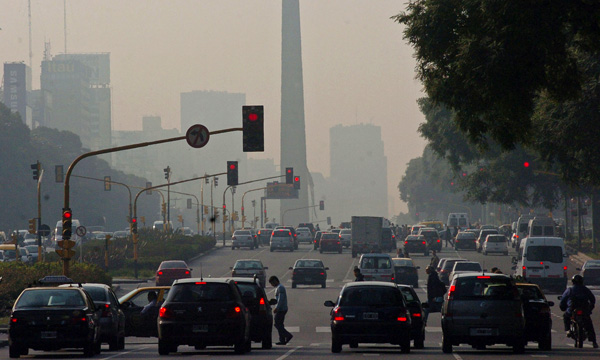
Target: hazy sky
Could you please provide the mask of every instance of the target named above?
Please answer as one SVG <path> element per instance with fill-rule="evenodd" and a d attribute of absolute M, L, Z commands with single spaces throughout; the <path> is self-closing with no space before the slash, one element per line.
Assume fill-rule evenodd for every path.
<path fill-rule="evenodd" d="M 257 156 L 279 160 L 281 67 L 281 0 L 67 0 L 67 52 L 110 52 L 113 102 L 113 130 L 140 130 L 143 115 L 160 115 L 166 128 L 180 128 L 180 93 L 195 90 L 210 90 L 246 93 L 247 104 L 265 104 L 266 140 L 265 153 Z M 413 51 L 402 39 L 402 27 L 389 18 L 405 8 L 407 0 L 300 0 L 308 168 L 329 175 L 329 128 L 337 124 L 370 123 L 381 126 L 388 163 L 388 192 L 396 212 L 407 208 L 399 200 L 397 186 L 409 160 L 421 155 L 425 142 L 417 133 L 417 127 L 424 119 L 415 102 L 423 96 L 421 84 L 415 79 Z M 31 0 L 33 47 L 33 89 L 39 88 L 40 68 L 45 41 L 50 41 L 53 55 L 64 52 L 63 0 Z M 24 0 L 0 0 L 0 62 L 29 61 L 28 1 Z"/>

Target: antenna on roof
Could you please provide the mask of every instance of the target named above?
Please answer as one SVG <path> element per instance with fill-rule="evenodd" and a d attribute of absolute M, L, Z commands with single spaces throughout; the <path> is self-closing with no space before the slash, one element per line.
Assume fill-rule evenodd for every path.
<path fill-rule="evenodd" d="M 203 281 L 203 274 L 202 267 L 202 263 L 200 263 L 200 269 L 201 281 Z"/>

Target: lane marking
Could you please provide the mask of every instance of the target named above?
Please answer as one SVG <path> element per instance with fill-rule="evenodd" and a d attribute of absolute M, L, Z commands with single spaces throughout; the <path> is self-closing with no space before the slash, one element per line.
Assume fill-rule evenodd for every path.
<path fill-rule="evenodd" d="M 299 333 L 300 331 L 300 327 L 298 326 L 286 326 L 286 330 L 288 330 L 288 332 L 293 333 Z"/>
<path fill-rule="evenodd" d="M 442 328 L 440 327 L 427 327 L 425 328 L 426 332 L 436 333 L 440 333 L 442 332 Z"/>
<path fill-rule="evenodd" d="M 120 352 L 105 358 L 102 358 L 102 360 L 106 360 L 114 358 L 119 356 L 128 354 L 134 352 L 143 350 L 149 348 L 147 347 L 141 347 L 143 348 L 139 348 L 124 352 Z"/>
<path fill-rule="evenodd" d="M 319 333 L 330 333 L 331 331 L 331 327 L 329 326 L 323 326 L 319 327 L 316 327 L 316 332 Z"/>
<path fill-rule="evenodd" d="M 455 353 L 453 353 L 454 358 L 457 360 L 463 360 L 462 357 L 459 357 L 461 356 Z"/>
<path fill-rule="evenodd" d="M 293 270 L 289 270 L 289 268 L 282 276 L 278 277 L 280 281 L 280 283 L 286 283 L 291 281 L 291 279 L 287 280 L 282 280 Z M 303 256 L 299 259 L 304 259 L 312 253 L 315 250 L 311 247 L 309 251 Z M 276 288 L 273 288 L 267 292 L 267 295 L 271 295 L 271 297 L 274 293 Z"/>
<path fill-rule="evenodd" d="M 276 359 L 277 360 L 281 360 L 285 359 L 289 356 L 294 352 L 302 348 L 302 346 L 298 346 L 295 348 L 290 350 L 283 355 Z"/>

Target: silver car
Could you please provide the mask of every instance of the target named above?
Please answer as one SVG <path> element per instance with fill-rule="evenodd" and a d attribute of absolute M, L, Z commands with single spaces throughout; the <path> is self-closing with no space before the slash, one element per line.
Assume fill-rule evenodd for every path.
<path fill-rule="evenodd" d="M 298 242 L 301 242 L 312 243 L 312 234 L 309 228 L 307 227 L 300 227 L 296 229 L 296 231 Z"/>
<path fill-rule="evenodd" d="M 236 230 L 232 237 L 232 251 L 236 248 L 247 247 L 254 250 L 254 238 L 252 234 L 249 230 Z"/>

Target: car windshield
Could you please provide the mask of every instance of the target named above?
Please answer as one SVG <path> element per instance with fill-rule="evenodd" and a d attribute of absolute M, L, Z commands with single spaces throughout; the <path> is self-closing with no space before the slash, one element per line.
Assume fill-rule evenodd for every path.
<path fill-rule="evenodd" d="M 235 231 L 234 233 L 234 237 L 236 235 L 251 235 L 250 231 Z"/>
<path fill-rule="evenodd" d="M 407 259 L 392 259 L 394 266 L 399 267 L 413 267 L 414 265 L 412 261 L 413 260 Z"/>
<path fill-rule="evenodd" d="M 488 299 L 507 300 L 518 299 L 519 294 L 516 288 L 508 277 L 490 276 L 469 276 L 467 277 L 457 277 L 450 290 L 454 289 L 452 295 L 452 299 L 456 300 L 465 299 Z"/>
<path fill-rule="evenodd" d="M 209 301 L 207 302 L 229 301 L 233 300 L 233 295 L 228 284 L 222 283 L 214 283 L 199 282 L 195 283 L 186 283 L 174 285 L 169 293 L 167 302 L 202 302 Z"/>
<path fill-rule="evenodd" d="M 366 286 L 364 287 L 353 287 L 345 289 L 342 294 L 339 305 L 342 306 L 404 306 L 403 296 L 397 288 Z"/>
<path fill-rule="evenodd" d="M 100 287 L 94 286 L 84 286 L 84 288 L 89 294 L 93 301 L 108 301 L 107 297 L 107 293 L 105 289 Z"/>
<path fill-rule="evenodd" d="M 258 261 L 239 261 L 234 265 L 234 269 L 261 269 L 263 268 L 262 264 Z"/>
<path fill-rule="evenodd" d="M 76 290 L 61 290 L 59 291 L 51 289 L 37 289 L 35 290 L 29 290 L 24 292 L 20 297 L 15 305 L 15 309 L 26 308 L 58 307 L 83 306 L 85 302 L 80 292 Z"/>
<path fill-rule="evenodd" d="M 554 263 L 562 263 L 563 259 L 562 248 L 559 246 L 528 246 L 526 257 L 528 261 L 539 261 L 541 262 L 546 261 Z"/>
<path fill-rule="evenodd" d="M 390 258 L 386 257 L 379 257 L 369 256 L 367 257 L 363 257 L 362 261 L 361 262 L 361 268 L 366 269 L 390 269 L 391 265 Z"/>
<path fill-rule="evenodd" d="M 306 268 L 306 267 L 311 268 L 322 268 L 324 267 L 322 262 L 318 260 L 298 260 L 295 265 L 295 267 L 299 267 Z"/>
<path fill-rule="evenodd" d="M 187 264 L 185 262 L 181 261 L 167 261 L 161 263 L 159 269 L 184 269 L 188 268 Z"/>

